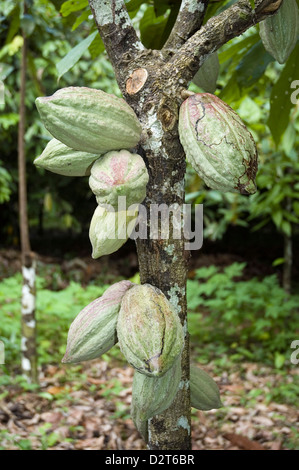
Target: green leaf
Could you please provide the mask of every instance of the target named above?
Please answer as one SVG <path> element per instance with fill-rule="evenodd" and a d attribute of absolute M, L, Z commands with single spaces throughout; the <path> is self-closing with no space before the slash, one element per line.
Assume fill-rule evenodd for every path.
<path fill-rule="evenodd" d="M 229 80 L 227 84 L 220 93 L 219 96 L 221 99 L 227 103 L 231 103 L 239 100 L 241 96 L 240 89 L 237 82 L 236 78 L 236 74 L 233 74 L 231 78 Z"/>
<path fill-rule="evenodd" d="M 163 40 L 164 31 L 166 27 L 168 20 L 166 16 L 162 16 L 156 17 L 154 7 L 148 7 L 143 16 L 140 22 L 140 26 L 141 40 L 145 47 L 152 49 L 161 49 L 164 43 Z"/>
<path fill-rule="evenodd" d="M 73 31 L 79 27 L 84 21 L 86 21 L 91 13 L 90 10 L 86 10 L 78 17 L 77 18 L 75 22 L 72 27 L 72 31 Z"/>
<path fill-rule="evenodd" d="M 104 43 L 103 42 L 99 34 L 98 34 L 93 41 L 89 47 L 90 48 L 88 48 L 91 55 L 91 59 L 93 60 L 99 56 L 105 49 Z"/>
<path fill-rule="evenodd" d="M 8 64 L 0 62 L 0 80 L 3 81 L 5 80 L 14 69 L 14 67 Z"/>
<path fill-rule="evenodd" d="M 74 12 L 79 11 L 89 6 L 88 0 L 68 0 L 62 4 L 60 11 L 61 15 L 65 17 L 69 15 Z"/>
<path fill-rule="evenodd" d="M 264 47 L 261 41 L 260 41 L 252 47 L 245 55 L 242 59 L 236 70 L 237 82 L 241 88 L 248 88 L 258 81 L 259 79 L 264 73 L 269 63 L 274 61 L 273 57 L 269 53 L 265 51 Z"/>
<path fill-rule="evenodd" d="M 146 1 L 142 0 L 126 0 L 126 7 L 128 12 L 131 12 L 136 10 Z"/>
<path fill-rule="evenodd" d="M 232 58 L 236 58 L 236 56 L 240 56 L 242 54 L 255 44 L 259 39 L 259 35 L 258 34 L 254 34 L 229 46 L 222 52 L 218 54 L 219 62 L 223 63 Z"/>
<path fill-rule="evenodd" d="M 282 222 L 282 217 L 283 219 L 282 212 L 280 211 L 274 211 L 276 212 L 272 212 L 272 219 L 277 227 L 280 227 Z"/>
<path fill-rule="evenodd" d="M 284 365 L 285 361 L 285 356 L 283 354 L 276 352 L 275 355 L 274 364 L 275 362 L 275 366 L 278 370 L 279 369 Z"/>
<path fill-rule="evenodd" d="M 58 80 L 69 70 L 78 62 L 81 57 L 91 44 L 95 38 L 99 31 L 95 31 L 82 41 L 69 52 L 61 61 L 56 64 L 56 66 L 58 73 Z"/>
<path fill-rule="evenodd" d="M 28 37 L 32 34 L 34 30 L 36 25 L 34 17 L 31 15 L 25 14 L 21 20 L 21 27 L 24 31 L 27 37 Z"/>
<path fill-rule="evenodd" d="M 269 118 L 267 123 L 270 129 L 276 145 L 280 142 L 282 135 L 288 126 L 289 122 L 289 117 L 291 109 L 294 105 L 290 99 L 291 91 L 290 86 L 293 81 L 298 78 L 299 50 L 299 43 L 298 43 L 289 58 L 279 78 L 272 89 L 270 101 L 271 105 Z"/>
<path fill-rule="evenodd" d="M 284 264 L 285 260 L 284 258 L 278 258 L 274 260 L 272 264 L 273 267 L 280 266 L 278 265 Z"/>
<path fill-rule="evenodd" d="M 292 233 L 292 228 L 291 223 L 285 220 L 282 223 L 281 228 L 283 232 L 284 233 L 288 236 L 291 237 Z"/>
<path fill-rule="evenodd" d="M 12 20 L 11 20 L 8 32 L 6 35 L 5 43 L 6 45 L 10 43 L 15 35 L 18 33 L 20 25 L 20 7 L 18 6 L 16 6 L 12 12 L 10 16 L 12 17 Z"/>

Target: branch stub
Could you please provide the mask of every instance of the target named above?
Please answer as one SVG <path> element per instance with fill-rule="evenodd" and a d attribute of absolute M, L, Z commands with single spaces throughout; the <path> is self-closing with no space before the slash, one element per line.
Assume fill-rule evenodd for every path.
<path fill-rule="evenodd" d="M 128 79 L 126 83 L 126 90 L 129 95 L 133 95 L 135 94 L 142 89 L 148 77 L 148 73 L 146 69 L 142 68 L 141 68 L 134 70 Z"/>

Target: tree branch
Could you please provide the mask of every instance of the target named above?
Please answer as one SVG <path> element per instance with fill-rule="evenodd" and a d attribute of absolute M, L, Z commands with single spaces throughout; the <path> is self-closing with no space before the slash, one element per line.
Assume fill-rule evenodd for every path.
<path fill-rule="evenodd" d="M 210 20 L 186 42 L 165 66 L 165 72 L 168 74 L 174 74 L 178 78 L 182 78 L 187 86 L 197 71 L 209 55 L 217 50 L 223 45 L 230 40 L 246 31 L 247 29 L 263 20 L 277 11 L 283 0 L 255 0 L 255 9 L 253 10 L 248 0 L 239 0 L 238 2 Z"/>
<path fill-rule="evenodd" d="M 178 50 L 197 30 L 201 27 L 206 10 L 209 0 L 182 0 L 180 10 L 177 17 L 176 22 L 166 43 L 163 48 L 163 50 Z"/>
<path fill-rule="evenodd" d="M 123 0 L 88 0 L 93 15 L 100 34 L 111 62 L 117 75 L 120 75 L 120 70 L 126 64 L 135 58 L 139 52 L 145 49 L 139 39 L 133 26 Z"/>

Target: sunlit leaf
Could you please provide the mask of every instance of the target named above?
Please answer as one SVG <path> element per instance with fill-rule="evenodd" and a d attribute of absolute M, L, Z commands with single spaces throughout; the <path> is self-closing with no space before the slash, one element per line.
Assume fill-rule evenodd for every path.
<path fill-rule="evenodd" d="M 82 41 L 69 52 L 61 61 L 57 63 L 56 67 L 58 72 L 58 79 L 74 66 L 79 60 L 95 38 L 99 31 L 95 31 Z"/>

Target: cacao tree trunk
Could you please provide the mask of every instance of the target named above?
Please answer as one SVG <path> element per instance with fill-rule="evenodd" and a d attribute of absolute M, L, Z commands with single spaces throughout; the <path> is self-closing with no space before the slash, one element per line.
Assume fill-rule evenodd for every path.
<path fill-rule="evenodd" d="M 25 144 L 24 138 L 25 132 L 25 118 L 26 114 L 25 105 L 26 83 L 27 41 L 24 33 L 23 36 L 23 44 L 21 60 L 20 100 L 20 108 L 19 113 L 20 117 L 18 131 L 18 164 L 19 186 L 19 216 L 21 247 L 22 270 L 23 280 L 21 307 L 21 329 L 22 333 L 21 346 L 21 362 L 22 372 L 29 382 L 37 382 L 37 366 L 36 343 L 35 301 L 35 261 L 30 246 L 28 222 L 27 209 L 26 167 Z"/>
<path fill-rule="evenodd" d="M 138 151 L 144 157 L 149 173 L 149 182 L 147 186 L 147 196 L 143 204 L 147 212 L 146 239 L 138 238 L 136 242 L 138 254 L 141 282 L 151 284 L 161 289 L 170 301 L 179 316 L 185 332 L 185 345 L 181 360 L 182 377 L 178 393 L 172 405 L 160 415 L 152 418 L 149 422 L 149 448 L 161 450 L 191 450 L 189 367 L 189 340 L 187 326 L 186 287 L 187 267 L 189 254 L 185 251 L 182 217 L 179 224 L 181 237 L 173 236 L 176 228 L 174 220 L 169 219 L 169 237 L 151 237 L 150 215 L 152 206 L 164 204 L 168 209 L 174 204 L 182 207 L 184 199 L 185 156 L 178 137 L 178 122 L 179 108 L 183 100 L 183 95 L 192 79 L 206 58 L 231 39 L 241 34 L 250 27 L 274 13 L 279 7 L 282 0 L 255 0 L 253 9 L 252 2 L 245 0 L 238 1 L 202 26 L 204 15 L 210 0 L 182 0 L 175 24 L 162 50 L 147 50 L 138 38 L 127 11 L 124 0 L 89 0 L 89 4 L 102 39 L 115 72 L 117 81 L 124 98 L 134 110 L 143 126 L 143 133 Z M 160 215 L 160 221 L 165 223 L 164 214 Z"/>
<path fill-rule="evenodd" d="M 149 448 L 165 450 L 191 449 L 190 420 L 189 361 L 189 340 L 187 328 L 186 283 L 188 254 L 184 248 L 183 219 L 180 220 L 181 239 L 173 239 L 174 221 L 162 211 L 159 215 L 159 238 L 155 239 L 150 239 L 150 227 L 148 226 L 147 239 L 137 239 L 137 246 L 141 283 L 149 283 L 159 288 L 168 298 L 179 316 L 185 332 L 185 344 L 181 361 L 182 375 L 179 391 L 172 405 L 162 414 L 151 419 L 149 423 Z M 147 219 L 152 225 L 151 214 L 151 208 L 155 205 L 166 204 L 169 209 L 176 204 L 181 208 L 184 202 L 184 189 L 185 157 L 180 144 L 177 133 L 177 127 L 171 134 L 166 130 L 162 130 L 163 125 L 161 124 L 160 132 L 151 124 L 154 111 L 142 114 L 145 128 L 151 137 L 143 148 L 150 175 L 145 203 L 147 214 Z M 161 239 L 161 229 L 167 218 L 169 222 L 169 238 Z"/>

